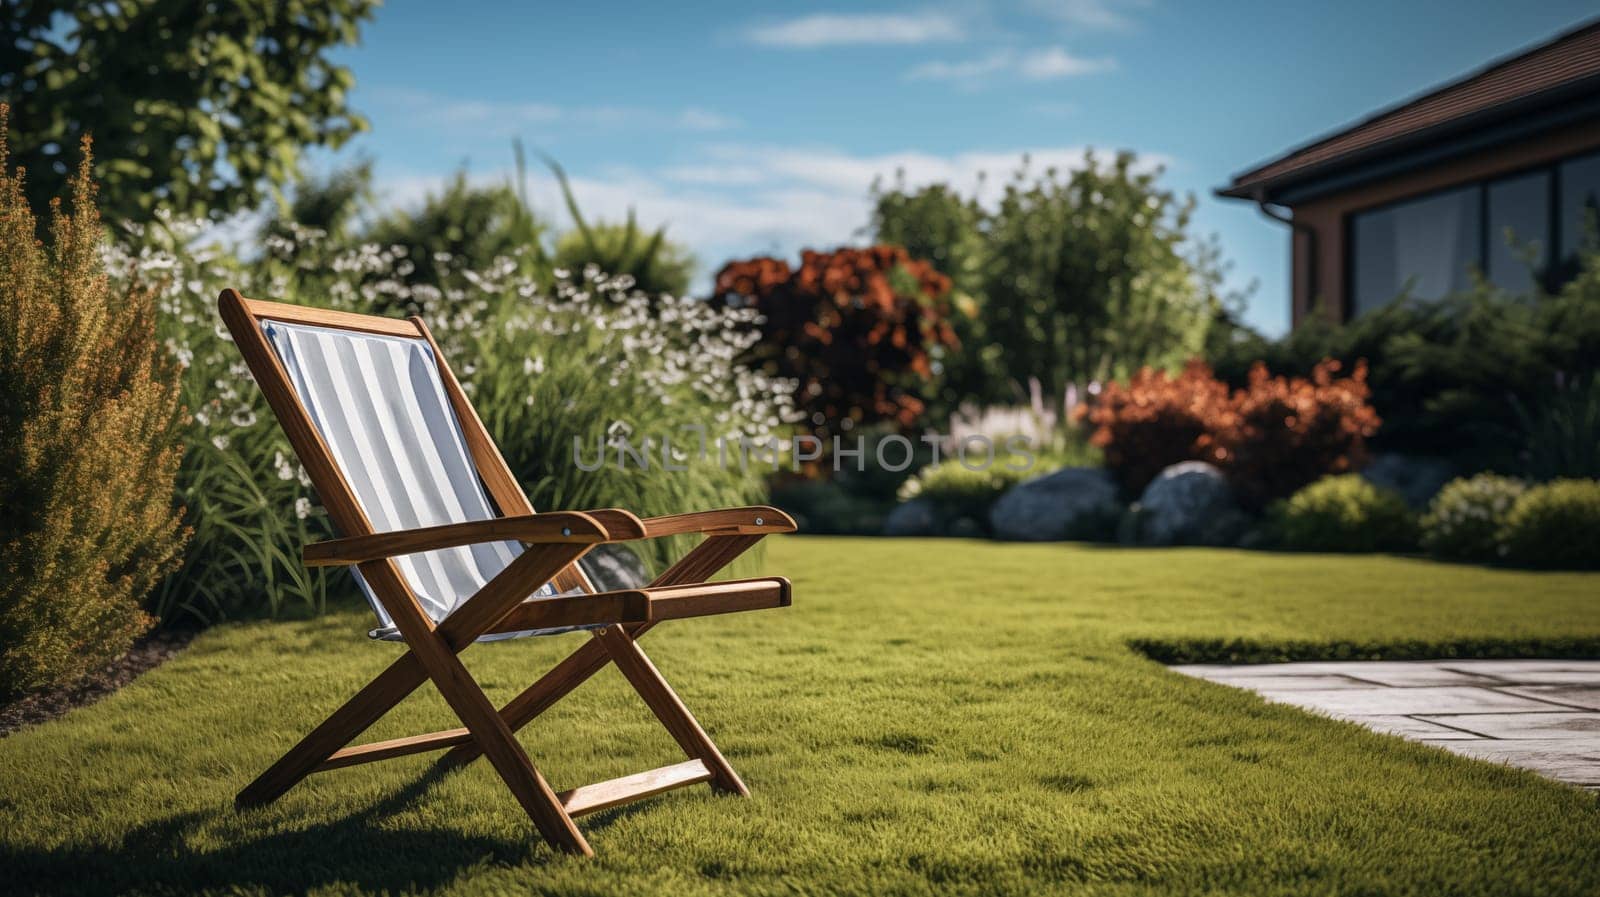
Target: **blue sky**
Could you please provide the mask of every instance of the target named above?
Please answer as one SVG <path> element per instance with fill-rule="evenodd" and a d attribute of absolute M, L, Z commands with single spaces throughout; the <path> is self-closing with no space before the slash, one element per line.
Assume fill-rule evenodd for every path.
<path fill-rule="evenodd" d="M 385 202 L 414 203 L 463 165 L 475 180 L 508 177 L 513 136 L 557 158 L 573 177 L 581 205 L 590 216 L 619 218 L 631 207 L 697 252 L 703 279 L 729 257 L 859 241 L 871 180 L 903 170 L 911 182 L 945 181 L 974 188 L 980 170 L 1002 179 L 1026 152 L 1042 163 L 1075 164 L 1085 148 L 1130 149 L 1166 166 L 1165 184 L 1199 197 L 1198 229 L 1218 234 L 1236 286 L 1258 282 L 1245 316 L 1271 334 L 1287 328 L 1287 234 L 1247 205 L 1210 195 L 1234 173 L 1359 117 L 1568 27 L 1594 12 L 1592 2 L 1484 3 L 1344 0 L 1339 3 L 1180 3 L 1175 0 L 1021 0 L 959 4 L 609 3 L 529 4 L 392 0 L 364 30 L 362 45 L 339 53 L 358 78 L 351 104 L 368 116 L 373 128 L 319 168 L 362 155 L 373 159 Z M 559 221 L 559 201 L 547 177 L 530 182 L 535 206 Z"/>

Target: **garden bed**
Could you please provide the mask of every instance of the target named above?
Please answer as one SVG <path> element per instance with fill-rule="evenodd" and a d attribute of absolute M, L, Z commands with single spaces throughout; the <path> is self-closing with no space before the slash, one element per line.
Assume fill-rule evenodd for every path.
<path fill-rule="evenodd" d="M 1590 894 L 1600 888 L 1600 812 L 1593 795 L 1522 772 L 1451 755 L 1169 672 L 1128 644 L 1346 645 L 1384 656 L 1410 646 L 1499 645 L 1518 650 L 1600 641 L 1600 574 L 1534 574 L 1383 556 L 1284 555 L 1208 549 L 1127 550 L 1082 546 L 823 538 L 775 539 L 766 566 L 795 580 L 793 609 L 665 625 L 643 642 L 753 790 L 749 801 L 689 790 L 584 819 L 596 859 L 561 858 L 544 846 L 487 765 L 440 777 L 421 756 L 315 776 L 267 809 L 236 814 L 232 794 L 395 656 L 394 647 L 366 643 L 367 618 L 353 609 L 313 621 L 225 625 L 202 635 L 183 654 L 102 702 L 0 741 L 0 863 L 16 893 L 238 892 L 445 893 L 1030 893 L 1034 892 Z M 529 753 L 558 789 L 675 761 L 677 749 L 617 675 L 604 673 L 525 731 Z M 496 701 L 505 700 L 581 637 L 475 647 L 463 656 Z M 432 694 L 411 699 L 369 735 L 381 739 L 455 724 Z"/>
<path fill-rule="evenodd" d="M 0 706 L 0 738 L 22 728 L 57 718 L 72 710 L 95 702 L 134 681 L 137 677 L 170 659 L 187 646 L 197 634 L 191 629 L 157 631 L 137 641 L 129 651 L 100 670 L 71 685 L 45 690 Z"/>

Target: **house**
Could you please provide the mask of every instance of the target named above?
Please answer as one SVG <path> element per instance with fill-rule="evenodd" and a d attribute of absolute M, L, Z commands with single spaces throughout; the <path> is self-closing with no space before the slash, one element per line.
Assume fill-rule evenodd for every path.
<path fill-rule="evenodd" d="M 1218 195 L 1255 202 L 1265 214 L 1292 227 L 1292 318 L 1296 325 L 1317 309 L 1342 321 L 1389 302 L 1406 289 L 1417 300 L 1436 299 L 1470 285 L 1475 271 L 1507 290 L 1526 290 L 1537 282 L 1553 289 L 1574 274 L 1579 248 L 1595 241 L 1595 215 L 1600 206 L 1600 20 L 1594 20 L 1530 49 L 1378 113 L 1236 176 Z"/>

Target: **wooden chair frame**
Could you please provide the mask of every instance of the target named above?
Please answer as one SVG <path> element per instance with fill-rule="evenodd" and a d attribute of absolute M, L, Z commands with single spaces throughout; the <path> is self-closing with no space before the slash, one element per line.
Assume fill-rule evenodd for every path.
<path fill-rule="evenodd" d="M 247 299 L 229 288 L 219 296 L 220 313 L 342 537 L 303 548 L 307 565 L 355 565 L 393 621 L 408 650 L 237 795 L 238 808 L 269 804 L 311 773 L 439 749 L 449 749 L 440 764 L 459 767 L 484 754 L 548 843 L 562 850 L 587 856 L 594 853 L 573 818 L 700 781 L 721 792 L 748 796 L 747 787 L 636 642 L 662 620 L 786 606 L 791 603 L 790 583 L 779 577 L 710 583 L 706 580 L 768 534 L 792 532 L 796 525 L 785 513 L 770 507 L 736 508 L 644 519 L 619 509 L 535 513 L 422 320 L 382 318 Z M 299 398 L 260 324 L 268 320 L 427 340 L 482 484 L 501 515 L 495 519 L 377 534 Z M 689 757 L 689 761 L 558 793 L 537 770 L 513 734 L 611 662 L 615 665 Z M 500 709 L 495 708 L 457 656 L 482 635 L 575 625 L 601 625 L 581 647 Z M 437 625 L 424 611 L 392 558 L 411 553 L 503 539 L 521 541 L 526 551 Z M 643 589 L 596 593 L 576 561 L 598 543 L 703 533 L 705 539 Z M 426 681 L 431 681 L 462 723 L 460 728 L 357 745 L 351 742 Z M 563 591 L 580 590 L 585 594 L 530 600 L 529 596 L 550 581 Z"/>

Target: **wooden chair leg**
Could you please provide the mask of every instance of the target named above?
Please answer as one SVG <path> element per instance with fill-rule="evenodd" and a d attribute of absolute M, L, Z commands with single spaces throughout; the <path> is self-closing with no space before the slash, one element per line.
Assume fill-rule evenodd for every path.
<path fill-rule="evenodd" d="M 429 678 L 430 673 L 408 642 L 410 649 L 236 796 L 236 807 L 260 806 L 275 800 L 316 769 L 338 750 L 342 749 Z M 529 549 L 498 577 L 442 623 L 428 641 L 441 639 L 448 653 L 460 652 L 532 589 L 556 575 L 585 551 L 587 546 L 549 545 Z M 397 574 L 386 566 L 371 571 L 374 576 L 397 578 Z M 413 627 L 413 637 L 426 629 Z"/>
<path fill-rule="evenodd" d="M 597 641 L 591 639 L 504 706 L 498 713 L 512 732 L 518 731 L 598 672 L 610 661 L 609 655 Z M 470 742 L 453 748 L 440 758 L 438 765 L 445 768 L 454 768 L 466 765 L 478 758 L 482 752 L 476 743 Z"/>
<path fill-rule="evenodd" d="M 534 766 L 508 726 L 457 656 L 439 636 L 429 633 L 412 644 L 413 651 L 441 694 L 472 735 L 475 742 L 494 767 L 547 842 L 558 849 L 585 856 L 593 856 L 592 849 L 547 782 Z"/>
<path fill-rule="evenodd" d="M 264 805 L 274 801 L 307 776 L 334 753 L 349 743 L 427 680 L 427 674 L 415 655 L 407 652 L 308 734 L 297 744 L 237 795 L 235 805 L 240 808 Z"/>
<path fill-rule="evenodd" d="M 630 635 L 621 626 L 611 626 L 599 631 L 597 638 L 616 665 L 689 757 L 701 760 L 712 773 L 711 784 L 715 789 L 748 797 L 748 789 L 700 725 Z"/>
<path fill-rule="evenodd" d="M 609 652 L 596 640 L 592 639 L 504 706 L 499 712 L 513 733 L 519 730 L 598 672 L 611 660 Z M 648 585 L 656 587 L 704 581 L 761 540 L 759 535 L 709 535 Z M 463 766 L 475 760 L 481 753 L 475 743 L 468 743 L 453 748 L 438 761 L 440 766 L 450 768 Z M 638 639 L 655 624 L 647 623 L 626 627 L 631 638 Z"/>

